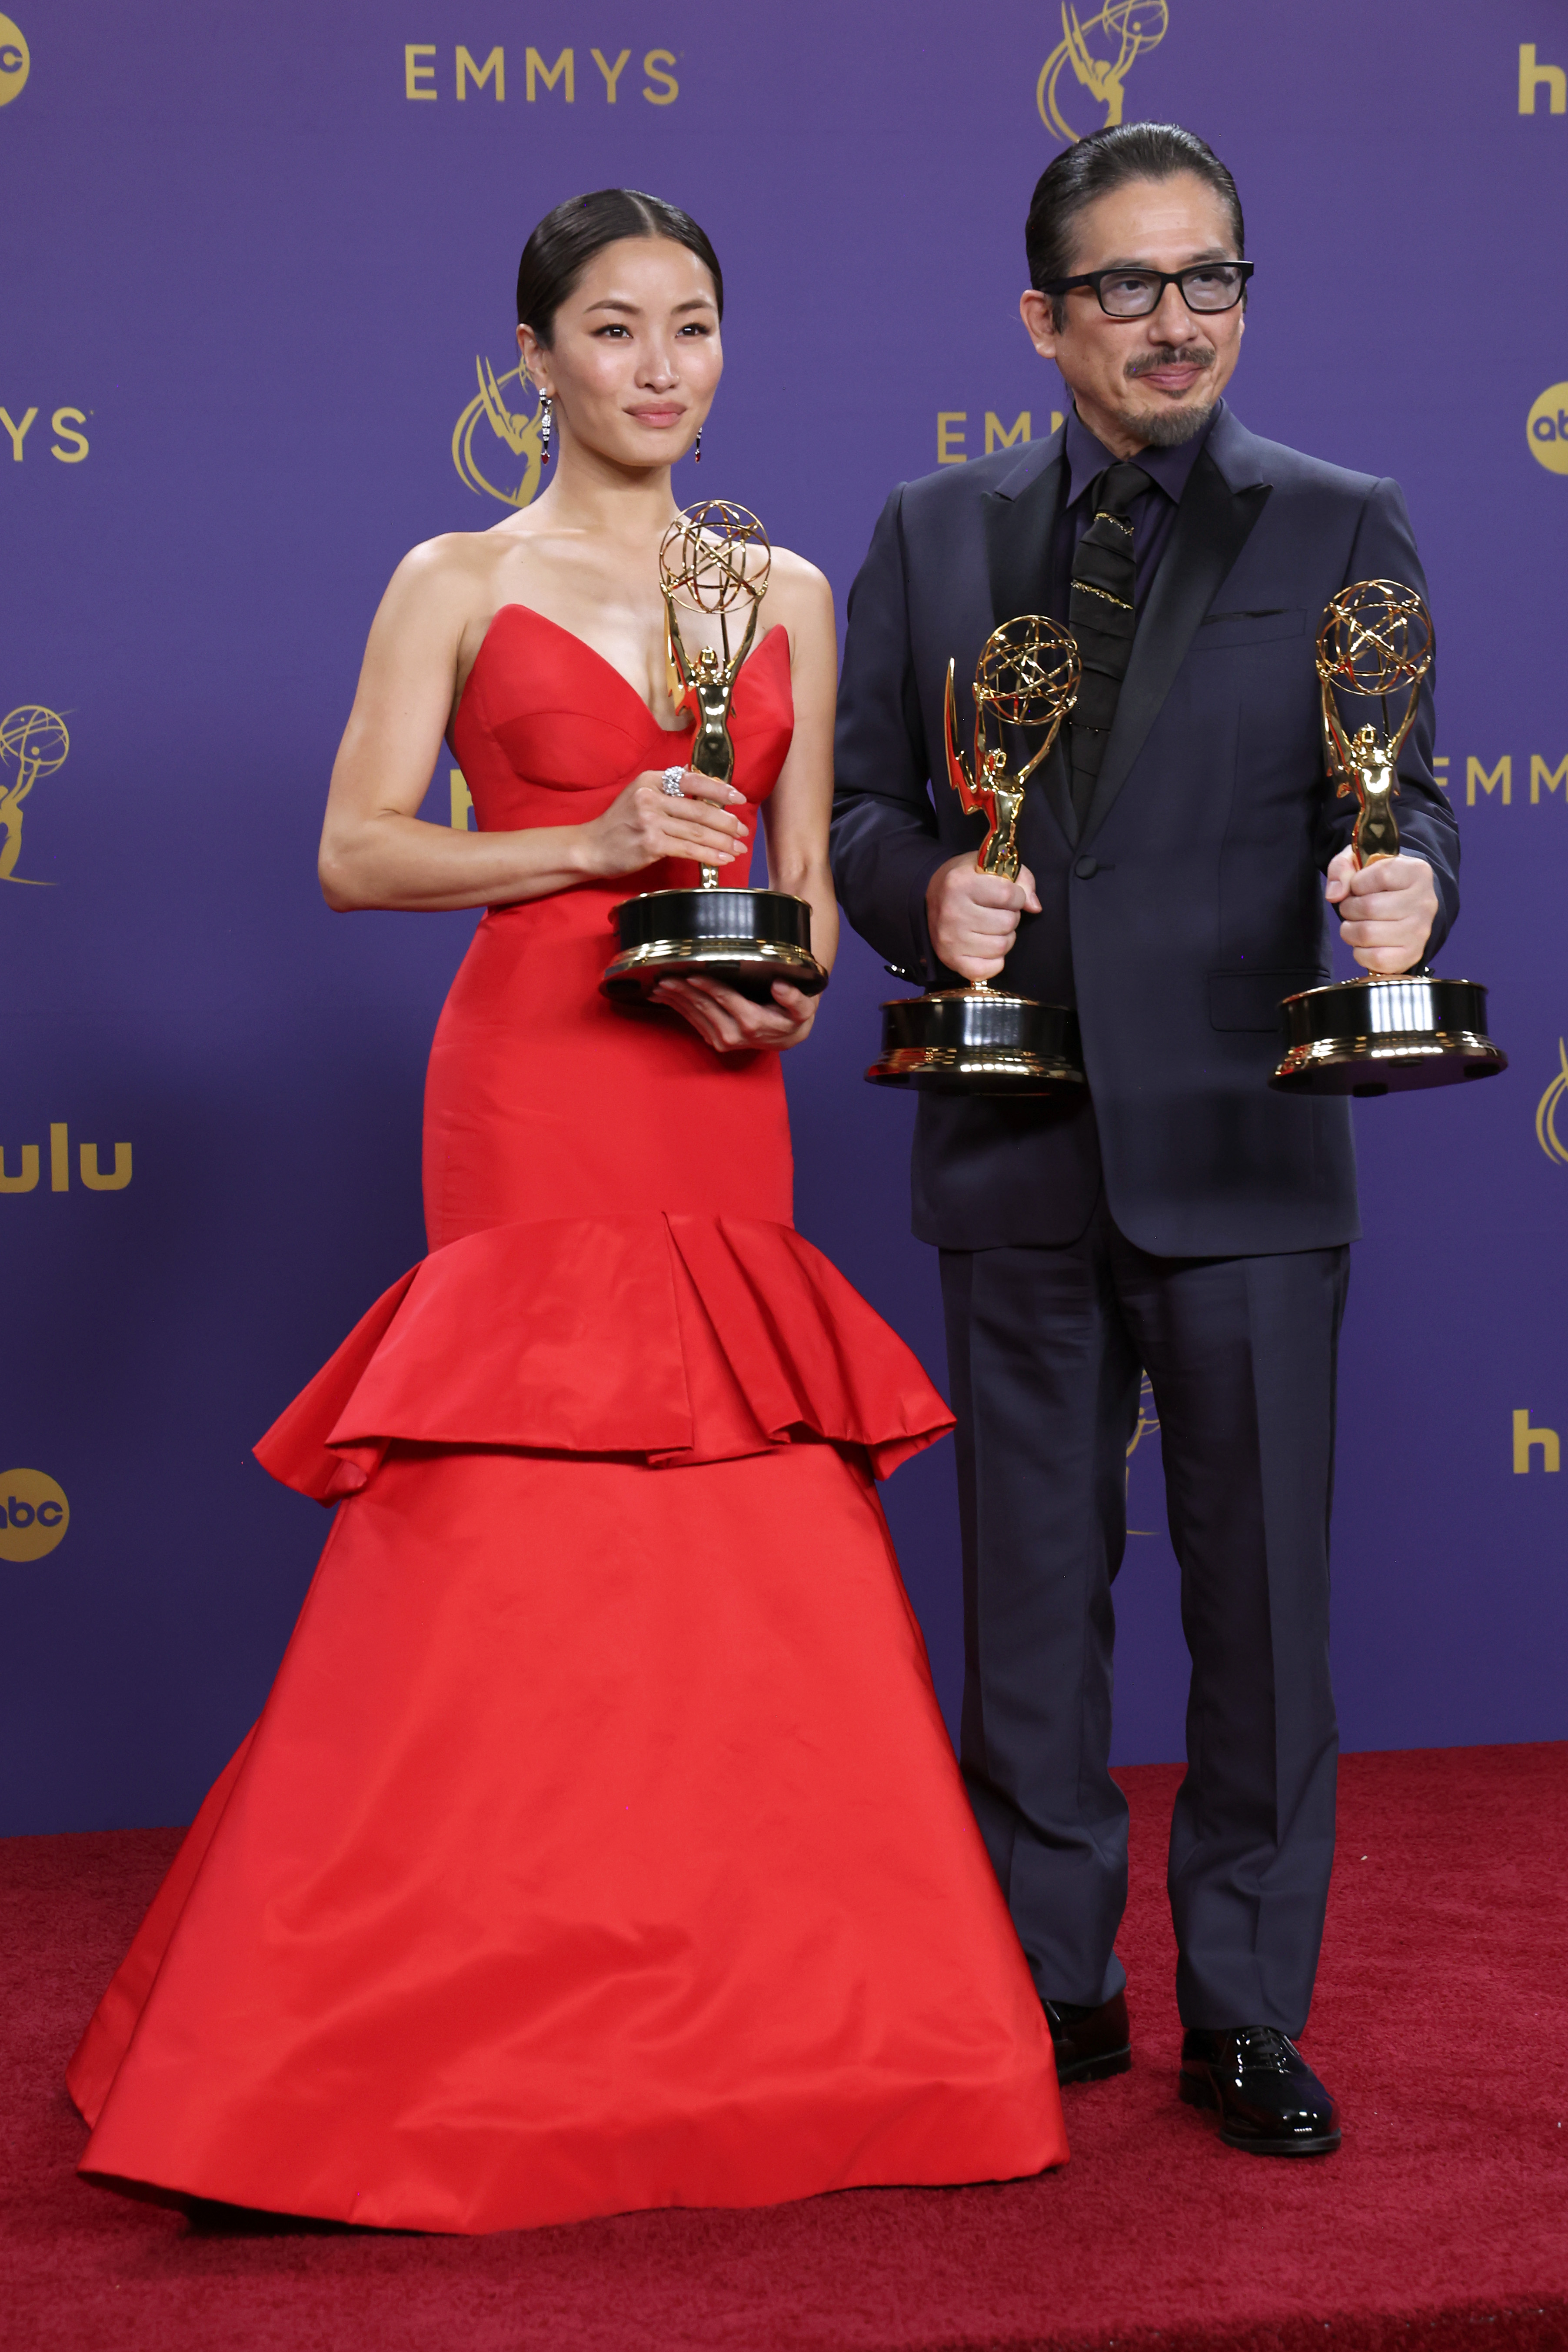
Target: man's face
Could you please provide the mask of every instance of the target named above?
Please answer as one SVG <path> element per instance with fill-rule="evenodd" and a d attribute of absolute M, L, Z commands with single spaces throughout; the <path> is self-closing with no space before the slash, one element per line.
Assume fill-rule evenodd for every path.
<path fill-rule="evenodd" d="M 1076 289 L 1065 297 L 1065 322 L 1058 331 L 1052 323 L 1050 299 L 1031 289 L 1021 299 L 1022 317 L 1038 352 L 1057 363 L 1084 422 L 1114 454 L 1126 457 L 1141 446 L 1173 446 L 1201 430 L 1236 365 L 1245 320 L 1241 304 L 1222 313 L 1194 314 L 1174 285 L 1166 287 L 1156 310 L 1142 318 L 1118 320 L 1102 311 L 1093 289 Z M 1238 258 L 1225 209 L 1214 191 L 1193 173 L 1130 183 L 1087 205 L 1077 224 L 1077 247 L 1068 276 L 1124 266 L 1173 272 L 1207 260 Z"/>

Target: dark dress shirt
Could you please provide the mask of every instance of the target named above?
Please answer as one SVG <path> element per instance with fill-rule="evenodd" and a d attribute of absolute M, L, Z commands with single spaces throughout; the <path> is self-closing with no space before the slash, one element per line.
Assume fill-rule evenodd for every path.
<path fill-rule="evenodd" d="M 1153 486 L 1134 501 L 1128 514 L 1134 532 L 1135 605 L 1141 610 L 1170 537 L 1178 506 L 1194 467 L 1224 405 L 1221 401 L 1202 433 L 1176 447 L 1142 449 L 1131 460 L 1150 475 Z M 1065 422 L 1064 455 L 1067 469 L 1065 493 L 1056 517 L 1051 547 L 1049 616 L 1065 625 L 1068 614 L 1072 568 L 1079 542 L 1093 518 L 1092 488 L 1115 459 L 1069 404 Z"/>

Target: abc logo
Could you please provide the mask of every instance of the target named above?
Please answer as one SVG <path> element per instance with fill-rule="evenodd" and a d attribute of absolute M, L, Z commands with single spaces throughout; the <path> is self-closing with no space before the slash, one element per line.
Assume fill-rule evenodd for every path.
<path fill-rule="evenodd" d="M 1527 434 L 1531 453 L 1544 467 L 1558 474 L 1568 474 L 1568 383 L 1559 383 L 1546 389 L 1531 405 L 1527 422 Z"/>
<path fill-rule="evenodd" d="M 28 78 L 30 60 L 26 41 L 17 26 L 7 16 L 0 16 L 0 106 L 4 106 L 19 95 Z"/>
<path fill-rule="evenodd" d="M 37 1559 L 49 1552 L 62 1540 L 69 1523 L 69 1505 L 60 1486 L 45 1473 L 23 1467 L 0 1474 L 0 1559 L 20 1562 Z"/>

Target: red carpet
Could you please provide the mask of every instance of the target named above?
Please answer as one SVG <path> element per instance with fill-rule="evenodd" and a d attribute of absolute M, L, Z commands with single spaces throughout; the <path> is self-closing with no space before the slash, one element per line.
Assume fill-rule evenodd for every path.
<path fill-rule="evenodd" d="M 1163 1894 L 1163 1843 L 1176 1770 L 1152 1767 L 1122 1775 L 1133 1803 L 1133 1898 L 1123 1939 L 1134 2005 L 1135 2071 L 1066 2097 L 1074 2158 L 1064 2172 L 1025 2186 L 943 2191 L 863 2191 L 764 2212 L 650 2215 L 482 2240 L 396 2237 L 215 2216 L 206 2224 L 80 2184 L 71 2169 L 84 2134 L 58 2084 L 66 2059 L 177 1841 L 172 1831 L 0 1842 L 6 1917 L 0 2093 L 0 2327 L 16 2352 L 1293 2352 L 1313 2345 L 1342 2352 L 1562 2352 L 1568 2340 L 1568 1744 L 1354 1757 L 1342 1768 L 1340 1858 L 1308 2053 L 1342 2099 L 1346 2147 L 1327 2161 L 1268 2162 L 1227 2150 L 1174 2096 L 1173 1956 Z"/>

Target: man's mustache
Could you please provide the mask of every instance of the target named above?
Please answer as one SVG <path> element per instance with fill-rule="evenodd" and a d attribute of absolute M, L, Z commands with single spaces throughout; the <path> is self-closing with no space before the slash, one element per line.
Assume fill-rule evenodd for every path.
<path fill-rule="evenodd" d="M 1179 349 L 1172 346 L 1157 347 L 1127 362 L 1124 373 L 1128 379 L 1174 365 L 1191 366 L 1205 370 L 1214 364 L 1215 354 L 1212 347 L 1196 345 Z"/>

